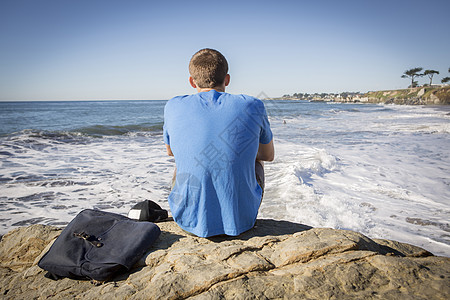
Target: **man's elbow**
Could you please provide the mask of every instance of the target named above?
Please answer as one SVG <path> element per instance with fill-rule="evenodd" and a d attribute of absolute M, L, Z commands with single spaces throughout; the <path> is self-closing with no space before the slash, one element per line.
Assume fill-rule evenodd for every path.
<path fill-rule="evenodd" d="M 275 154 L 273 143 L 273 141 L 269 142 L 271 143 L 265 144 L 260 144 L 257 155 L 257 159 L 262 161 L 266 161 L 270 162 L 274 160 Z"/>
<path fill-rule="evenodd" d="M 259 160 L 267 161 L 268 162 L 272 162 L 274 160 L 275 156 L 274 152 L 266 154 Z"/>
<path fill-rule="evenodd" d="M 174 156 L 174 155 L 169 145 L 166 144 L 167 155 L 168 154 L 170 156 Z"/>

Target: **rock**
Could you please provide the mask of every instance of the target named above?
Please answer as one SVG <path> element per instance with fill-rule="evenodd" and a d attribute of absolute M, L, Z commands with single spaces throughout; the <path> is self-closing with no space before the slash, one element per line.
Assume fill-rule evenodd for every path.
<path fill-rule="evenodd" d="M 420 89 L 417 95 L 419 97 L 423 96 L 425 93 L 425 88 L 421 88 L 423 89 Z"/>
<path fill-rule="evenodd" d="M 450 104 L 450 86 L 444 85 L 435 85 L 431 86 L 397 90 L 377 91 L 368 92 L 361 97 L 368 100 L 364 102 L 373 103 L 378 103 L 406 105 L 446 105 Z"/>
<path fill-rule="evenodd" d="M 38 225 L 13 230 L 0 240 L 0 294 L 5 299 L 51 298 L 60 299 L 72 298 L 85 299 L 182 299 L 190 297 L 194 299 L 323 299 L 331 298 L 342 299 L 448 299 L 450 292 L 450 258 L 434 256 L 427 251 L 415 246 L 388 240 L 373 240 L 356 232 L 323 228 L 315 228 L 284 221 L 258 220 L 255 228 L 237 237 L 198 238 L 185 233 L 173 222 L 158 223 L 162 231 L 160 238 L 130 273 L 120 275 L 112 281 L 96 287 L 86 281 L 66 279 L 55 281 L 43 277 L 46 272 L 37 267 L 37 258 L 60 231 L 54 227 Z"/>
<path fill-rule="evenodd" d="M 36 258 L 52 240 L 60 234 L 61 230 L 56 227 L 40 225 L 32 225 L 32 226 L 15 229 L 3 236 L 0 242 L 0 267 L 5 267 L 17 271 L 21 271 L 31 266 Z"/>

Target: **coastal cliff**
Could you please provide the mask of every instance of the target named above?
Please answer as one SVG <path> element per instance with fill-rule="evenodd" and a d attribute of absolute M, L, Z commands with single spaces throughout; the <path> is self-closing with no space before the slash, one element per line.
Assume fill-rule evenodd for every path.
<path fill-rule="evenodd" d="M 400 104 L 417 105 L 445 105 L 450 104 L 450 86 L 446 86 L 442 87 L 419 87 L 407 89 L 397 90 L 391 90 L 371 92 L 366 93 L 361 99 L 371 103 Z"/>
<path fill-rule="evenodd" d="M 356 299 L 448 299 L 450 292 L 450 258 L 433 256 L 430 252 L 415 246 L 388 240 L 370 239 L 363 235 L 352 231 L 316 228 L 290 222 L 261 219 L 257 221 L 255 228 L 237 237 L 198 238 L 185 233 L 173 222 L 158 223 L 162 231 L 161 235 L 145 256 L 130 273 L 121 275 L 100 286 L 94 286 L 90 282 L 65 279 L 54 281 L 43 276 L 46 272 L 37 267 L 37 262 L 52 242 L 62 230 L 53 226 L 34 225 L 13 230 L 4 236 L 0 243 L 0 294 L 3 299 L 65 299 L 69 298 L 90 299 L 262 299 Z"/>
<path fill-rule="evenodd" d="M 445 105 L 450 104 L 450 86 L 435 86 L 427 86 L 405 89 L 393 90 L 371 91 L 364 94 L 359 92 L 345 92 L 338 94 L 319 93 L 311 94 L 296 93 L 292 95 L 288 95 L 288 94 L 278 98 L 265 98 L 265 100 L 305 100 L 317 102 L 370 103 L 396 104 L 417 105 Z"/>

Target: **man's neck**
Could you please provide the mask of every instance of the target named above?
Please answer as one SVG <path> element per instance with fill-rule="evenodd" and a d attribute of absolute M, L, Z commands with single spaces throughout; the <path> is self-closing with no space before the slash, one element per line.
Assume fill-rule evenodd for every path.
<path fill-rule="evenodd" d="M 216 87 L 214 88 L 197 88 L 197 91 L 198 93 L 203 92 L 208 92 L 212 90 L 214 90 L 218 92 L 225 92 L 225 87 Z"/>

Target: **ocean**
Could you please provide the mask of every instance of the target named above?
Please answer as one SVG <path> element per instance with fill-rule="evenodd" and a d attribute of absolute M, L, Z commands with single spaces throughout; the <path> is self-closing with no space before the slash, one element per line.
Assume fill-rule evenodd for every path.
<path fill-rule="evenodd" d="M 274 161 L 266 164 L 266 190 L 258 217 L 292 221 L 312 226 L 354 230 L 373 238 L 393 239 L 422 247 L 437 255 L 450 256 L 450 106 L 410 106 L 330 103 L 286 100 L 282 101 L 269 100 L 265 102 L 274 135 L 276 157 Z M 91 208 L 124 214 L 137 202 L 150 199 L 169 209 L 167 202 L 175 159 L 166 155 L 162 134 L 164 101 L 62 101 L 58 102 L 0 102 L 0 235 L 18 227 L 37 223 L 64 226 L 82 209 Z"/>

